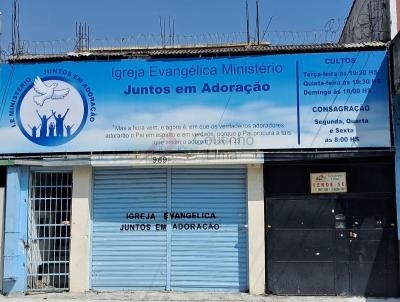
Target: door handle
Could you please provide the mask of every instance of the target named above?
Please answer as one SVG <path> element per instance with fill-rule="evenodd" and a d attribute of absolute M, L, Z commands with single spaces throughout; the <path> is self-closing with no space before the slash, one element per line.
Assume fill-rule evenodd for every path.
<path fill-rule="evenodd" d="M 240 230 L 247 229 L 248 229 L 248 225 L 246 224 L 240 224 L 239 227 Z"/>

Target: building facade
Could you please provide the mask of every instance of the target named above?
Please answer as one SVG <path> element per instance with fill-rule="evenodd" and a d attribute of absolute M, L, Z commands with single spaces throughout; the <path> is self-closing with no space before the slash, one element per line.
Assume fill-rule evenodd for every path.
<path fill-rule="evenodd" d="M 359 43 L 377 41 L 387 42 L 392 40 L 399 31 L 399 18 L 400 4 L 398 0 L 369 0 L 365 1 L 361 0 L 355 0 L 353 4 L 348 16 L 340 37 L 339 43 Z"/>
<path fill-rule="evenodd" d="M 0 122 L 0 136 L 9 143 L 0 146 L 4 166 L 5 202 L 3 292 L 8 293 L 23 291 L 153 290 L 182 291 L 227 291 L 252 293 L 398 296 L 398 261 L 393 140 L 389 83 L 389 54 L 386 44 L 371 43 L 362 45 L 300 47 L 240 46 L 113 51 L 94 51 L 84 56 L 21 57 L 2 66 L 2 92 L 7 119 Z"/>

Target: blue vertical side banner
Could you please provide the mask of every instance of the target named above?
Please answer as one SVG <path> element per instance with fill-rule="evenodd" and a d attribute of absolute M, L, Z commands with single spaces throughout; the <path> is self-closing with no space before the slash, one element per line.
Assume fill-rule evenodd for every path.
<path fill-rule="evenodd" d="M 400 96 L 397 96 L 393 98 L 394 110 L 393 123 L 394 121 L 395 143 L 396 148 L 395 161 L 395 169 L 396 191 L 396 199 L 397 219 L 397 230 L 398 238 L 400 238 L 400 220 L 399 222 L 400 216 L 400 151 L 399 153 L 400 147 Z"/>
<path fill-rule="evenodd" d="M 301 136 L 300 131 L 300 101 L 299 82 L 299 63 L 300 62 L 296 61 L 296 86 L 297 104 L 297 142 L 299 146 L 301 142 L 300 137 Z"/>
<path fill-rule="evenodd" d="M 5 219 L 4 250 L 4 264 L 3 287 L 3 291 L 7 294 L 26 291 L 26 275 L 26 255 L 25 244 L 27 241 L 27 215 L 28 193 L 28 181 L 29 175 L 27 167 L 9 167 L 7 171 L 7 187 L 6 196 Z"/>

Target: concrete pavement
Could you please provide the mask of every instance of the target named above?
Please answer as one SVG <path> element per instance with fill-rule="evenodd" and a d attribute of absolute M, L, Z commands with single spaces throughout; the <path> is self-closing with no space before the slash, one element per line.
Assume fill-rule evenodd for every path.
<path fill-rule="evenodd" d="M 72 302 L 112 302 L 121 301 L 144 302 L 234 302 L 400 302 L 400 299 L 388 298 L 388 299 L 356 297 L 337 297 L 315 296 L 254 296 L 247 294 L 239 293 L 202 293 L 162 292 L 124 292 L 100 293 L 90 292 L 85 294 L 63 293 L 57 293 L 45 294 L 41 293 L 25 295 L 21 294 L 6 296 L 0 296 L 0 301 L 11 302 Z"/>

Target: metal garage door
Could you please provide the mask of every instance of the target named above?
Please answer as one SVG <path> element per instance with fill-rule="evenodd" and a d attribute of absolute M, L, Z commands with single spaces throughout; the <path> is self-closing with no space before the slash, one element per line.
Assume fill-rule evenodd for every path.
<path fill-rule="evenodd" d="M 92 268 L 92 289 L 109 290 L 132 289 L 149 290 L 246 291 L 248 286 L 247 277 L 247 205 L 246 170 L 243 166 L 238 168 L 224 167 L 209 167 L 205 168 L 172 168 L 160 169 L 96 168 L 94 175 Z"/>
<path fill-rule="evenodd" d="M 281 295 L 346 295 L 388 297 L 399 297 L 399 277 L 398 246 L 396 223 L 396 208 L 394 191 L 395 185 L 393 169 L 393 158 L 376 158 L 370 159 L 350 159 L 289 163 L 274 163 L 265 167 L 265 185 L 267 197 L 266 212 L 267 231 L 266 235 L 267 287 L 269 292 Z M 348 192 L 323 194 L 310 194 L 310 173 L 320 173 L 341 171 L 346 173 Z"/>
<path fill-rule="evenodd" d="M 243 291 L 247 290 L 247 230 L 246 226 L 247 216 L 247 207 L 246 173 L 244 169 L 222 168 L 206 168 L 188 169 L 172 169 L 172 211 L 187 213 L 191 212 L 214 218 L 173 219 L 172 224 L 171 259 L 171 290 L 206 290 Z M 179 230 L 183 227 L 189 230 Z"/>
<path fill-rule="evenodd" d="M 163 222 L 163 214 L 166 210 L 167 182 L 167 169 L 95 169 L 94 178 L 93 203 L 92 265 L 92 288 L 100 290 L 117 290 L 132 289 L 165 290 L 167 260 L 166 245 L 166 232 L 155 231 L 155 224 Z M 148 214 L 154 212 L 156 219 L 146 219 Z"/>

